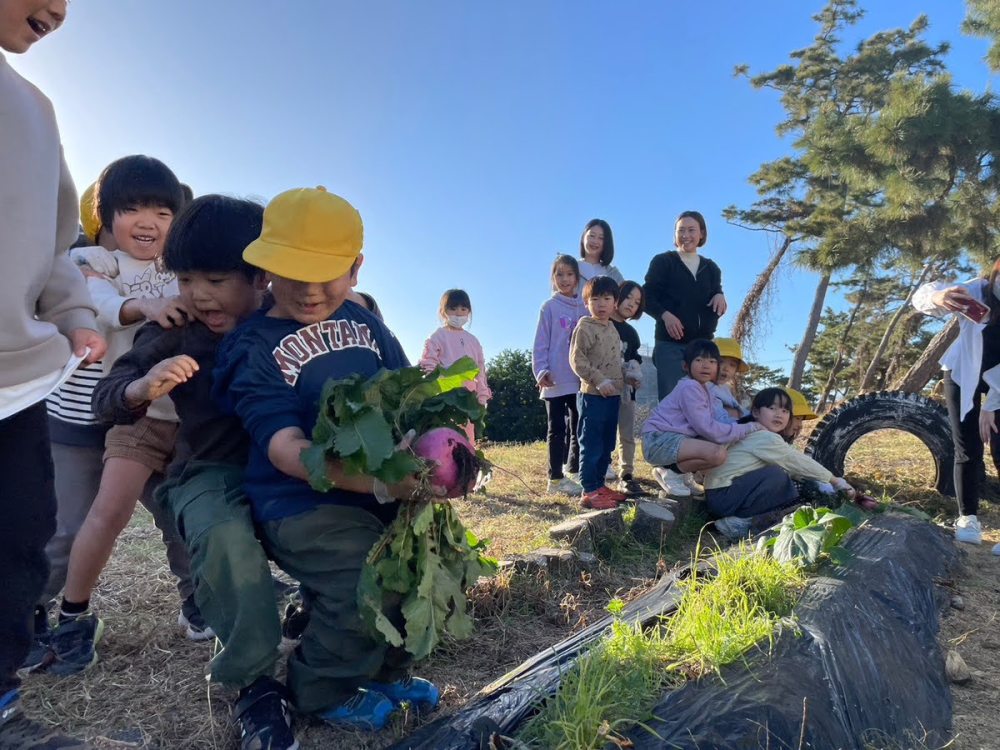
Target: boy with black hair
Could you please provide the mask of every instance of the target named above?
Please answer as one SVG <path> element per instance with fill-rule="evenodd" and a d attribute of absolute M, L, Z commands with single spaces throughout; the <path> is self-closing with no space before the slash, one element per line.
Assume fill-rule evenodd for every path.
<path fill-rule="evenodd" d="M 375 315 L 348 298 L 361 262 L 363 229 L 360 215 L 346 200 L 318 188 L 286 191 L 273 199 L 265 210 L 262 236 L 245 250 L 244 259 L 266 272 L 275 304 L 255 315 L 225 339 L 218 357 L 213 394 L 222 408 L 240 417 L 252 440 L 245 486 L 264 545 L 273 561 L 298 580 L 311 607 L 310 623 L 288 661 L 288 683 L 298 710 L 337 725 L 369 730 L 383 729 L 395 707 L 404 700 L 424 710 L 437 707 L 439 690 L 429 681 L 404 676 L 405 654 L 371 638 L 363 629 L 355 594 L 366 556 L 398 509 L 398 501 L 409 499 L 418 486 L 416 476 L 389 487 L 370 476 L 345 473 L 341 461 L 328 462 L 328 476 L 335 488 L 326 494 L 312 489 L 300 457 L 315 423 L 321 391 L 327 380 L 407 366 L 409 362 L 395 337 Z"/>
<path fill-rule="evenodd" d="M 210 398 L 213 368 L 221 338 L 257 309 L 263 276 L 241 258 L 244 248 L 260 235 L 262 207 L 254 202 L 208 194 L 195 200 L 173 223 L 164 252 L 165 267 L 177 275 L 181 299 L 192 320 L 187 326 L 164 328 L 152 322 L 141 328 L 130 351 L 119 359 L 93 392 L 95 413 L 118 424 L 133 424 L 157 398 L 169 395 L 180 417 L 176 463 L 155 495 L 171 512 L 190 553 L 195 587 L 195 601 L 224 647 L 211 661 L 211 679 L 240 690 L 234 711 L 243 749 L 287 750 L 296 747 L 283 686 L 272 678 L 281 635 L 267 558 L 256 538 L 251 514 L 242 487 L 250 440 L 237 418 L 219 413 Z"/>
<path fill-rule="evenodd" d="M 627 498 L 624 494 L 608 487 L 604 483 L 615 444 L 621 395 L 624 387 L 624 370 L 621 340 L 610 318 L 617 307 L 618 284 L 610 276 L 599 276 L 589 280 L 584 286 L 582 296 L 591 315 L 580 319 L 573 332 L 570 344 L 570 366 L 581 382 L 580 431 L 582 503 L 583 508 L 612 509 Z"/>
<path fill-rule="evenodd" d="M 26 718 L 21 709 L 16 673 L 29 649 L 31 613 L 49 574 L 44 547 L 54 530 L 56 505 L 44 397 L 57 383 L 72 354 L 92 363 L 102 357 L 107 345 L 96 329 L 95 313 L 83 280 L 66 253 L 77 234 L 77 197 L 62 152 L 53 107 L 41 92 L 16 73 L 0 53 L 0 199 L 0 260 L 5 270 L 0 287 L 0 514 L 4 518 L 0 526 L 0 747 L 10 750 L 79 750 L 90 746 Z M 67 9 L 66 0 L 0 0 L 0 49 L 18 55 L 63 24 Z"/>

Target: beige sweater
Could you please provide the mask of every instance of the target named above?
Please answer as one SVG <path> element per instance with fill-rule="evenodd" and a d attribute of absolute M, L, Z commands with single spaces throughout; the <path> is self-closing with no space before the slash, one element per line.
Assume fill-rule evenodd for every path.
<path fill-rule="evenodd" d="M 597 387 L 605 381 L 611 381 L 615 389 L 614 395 L 621 395 L 624 386 L 622 349 L 621 340 L 615 328 L 610 321 L 605 324 L 589 316 L 580 319 L 573 332 L 570 345 L 570 365 L 581 381 L 581 391 L 586 394 L 601 395 Z"/>
<path fill-rule="evenodd" d="M 834 475 L 819 463 L 789 445 L 779 434 L 764 430 L 759 430 L 728 446 L 727 460 L 720 466 L 706 473 L 703 484 L 706 489 L 717 489 L 730 486 L 734 479 L 751 471 L 770 465 L 778 465 L 794 478 L 811 479 L 822 482 L 829 482 Z"/>
<path fill-rule="evenodd" d="M 22 384 L 63 368 L 72 353 L 66 335 L 75 328 L 97 328 L 95 314 L 82 274 L 69 259 L 67 250 L 78 234 L 78 208 L 76 192 L 63 157 L 53 106 L 39 90 L 15 72 L 0 54 L 0 238 L 0 383 L 0 388 Z"/>

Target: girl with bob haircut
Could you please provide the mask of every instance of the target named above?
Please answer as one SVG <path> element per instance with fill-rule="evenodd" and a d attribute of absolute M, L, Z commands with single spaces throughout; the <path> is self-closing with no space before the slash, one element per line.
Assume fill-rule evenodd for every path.
<path fill-rule="evenodd" d="M 799 503 L 799 493 L 792 479 L 805 479 L 831 484 L 834 489 L 844 491 L 854 498 L 855 490 L 842 478 L 833 476 L 831 472 L 810 457 L 798 451 L 786 442 L 782 434 L 790 421 L 793 407 L 791 398 L 785 390 L 775 387 L 762 390 L 753 399 L 748 421 L 760 428 L 730 447 L 725 462 L 705 474 L 706 502 L 709 511 L 716 519 L 716 529 L 730 539 L 742 538 L 750 531 L 752 517 Z"/>

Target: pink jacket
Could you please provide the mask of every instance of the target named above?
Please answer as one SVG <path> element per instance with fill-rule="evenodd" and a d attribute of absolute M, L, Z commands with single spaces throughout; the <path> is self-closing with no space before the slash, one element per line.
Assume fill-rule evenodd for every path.
<path fill-rule="evenodd" d="M 746 424 L 727 424 L 714 419 L 710 393 L 705 386 L 688 377 L 680 380 L 673 390 L 655 407 L 642 427 L 642 434 L 661 432 L 672 432 L 721 444 L 728 444 L 736 441 L 761 428 L 760 424 L 754 422 Z"/>
<path fill-rule="evenodd" d="M 487 382 L 486 369 L 482 347 L 475 336 L 463 330 L 453 330 L 444 326 L 435 331 L 426 341 L 418 364 L 424 371 L 429 371 L 438 366 L 449 366 L 465 355 L 471 357 L 479 368 L 479 372 L 474 381 L 466 384 L 466 388 L 476 393 L 480 403 L 485 406 L 492 394 Z"/>

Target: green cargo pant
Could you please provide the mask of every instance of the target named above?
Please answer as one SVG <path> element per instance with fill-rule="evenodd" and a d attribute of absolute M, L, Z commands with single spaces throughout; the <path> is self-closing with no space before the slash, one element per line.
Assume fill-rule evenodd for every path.
<path fill-rule="evenodd" d="M 383 523 L 367 511 L 353 507 L 328 504 L 294 516 L 262 523 L 261 531 L 269 556 L 287 573 L 300 582 L 305 600 L 310 602 L 310 619 L 299 646 L 288 659 L 288 683 L 299 712 L 315 713 L 341 703 L 363 683 L 371 679 L 393 681 L 403 676 L 409 659 L 403 650 L 389 647 L 367 635 L 358 612 L 357 590 L 360 574 L 368 553 L 384 531 Z M 394 621 L 400 620 L 397 608 L 386 613 Z"/>
<path fill-rule="evenodd" d="M 205 619 L 215 632 L 223 648 L 210 662 L 210 673 L 213 680 L 235 688 L 245 687 L 262 675 L 272 676 L 279 654 L 277 650 L 281 639 L 281 629 L 267 557 L 255 533 L 250 507 L 243 490 L 243 472 L 240 467 L 202 462 L 189 462 L 179 475 L 172 475 L 158 488 L 156 496 L 174 515 L 178 530 L 190 553 L 196 603 Z"/>

